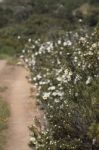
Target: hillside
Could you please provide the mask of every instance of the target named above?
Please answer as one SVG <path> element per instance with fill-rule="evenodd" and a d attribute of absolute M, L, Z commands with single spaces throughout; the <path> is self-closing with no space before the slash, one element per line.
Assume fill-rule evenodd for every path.
<path fill-rule="evenodd" d="M 73 30 L 77 28 L 81 25 L 92 27 L 97 26 L 99 21 L 99 8 L 97 4 L 99 1 L 97 0 L 86 0 L 88 1 L 83 0 L 79 1 L 79 0 L 72 1 L 74 0 L 66 0 L 68 1 L 62 0 L 54 0 L 56 1 L 50 0 L 23 0 L 13 0 L 15 1 L 10 0 L 6 0 L 0 3 L 0 35 L 1 33 L 0 42 L 0 53 L 7 53 L 11 55 L 12 55 L 16 52 L 15 51 L 19 52 L 25 40 L 30 37 L 36 37 L 51 38 L 56 38 L 59 34 L 63 34 L 67 30 Z M 20 35 L 23 39 L 20 44 L 20 42 L 16 37 Z M 83 22 L 78 22 L 81 20 Z M 13 40 L 14 42 L 11 41 Z"/>

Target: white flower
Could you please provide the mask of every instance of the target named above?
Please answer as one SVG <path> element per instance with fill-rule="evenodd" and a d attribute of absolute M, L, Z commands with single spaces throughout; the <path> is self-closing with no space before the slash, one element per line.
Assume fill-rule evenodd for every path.
<path fill-rule="evenodd" d="M 22 65 L 22 62 L 18 61 L 20 62 L 17 62 L 17 65 Z"/>
<path fill-rule="evenodd" d="M 81 78 L 81 76 L 77 74 L 74 81 L 74 84 L 78 83 L 76 82 L 79 81 Z"/>
<path fill-rule="evenodd" d="M 73 73 L 70 71 L 68 75 L 71 76 L 72 76 Z"/>
<path fill-rule="evenodd" d="M 44 94 L 43 92 L 43 98 L 44 100 L 48 99 L 49 95 L 50 97 L 50 92 L 47 93 L 46 91 Z"/>
<path fill-rule="evenodd" d="M 52 93 L 53 96 L 57 96 L 61 97 L 65 94 L 64 93 L 60 91 L 57 91 Z"/>
<path fill-rule="evenodd" d="M 58 77 L 56 78 L 58 81 L 62 81 L 62 77 Z"/>
<path fill-rule="evenodd" d="M 97 46 L 97 44 L 95 42 L 93 45 L 92 43 L 92 48 L 96 48 Z"/>
<path fill-rule="evenodd" d="M 34 76 L 33 81 L 36 81 L 36 77 L 35 78 Z"/>
<path fill-rule="evenodd" d="M 32 59 L 36 58 L 34 56 L 34 54 L 31 55 Z"/>
<path fill-rule="evenodd" d="M 78 59 L 75 55 L 74 60 L 75 63 L 76 61 L 77 63 Z"/>
<path fill-rule="evenodd" d="M 33 40 L 30 38 L 29 37 L 28 42 L 31 42 Z"/>
<path fill-rule="evenodd" d="M 55 103 L 59 103 L 59 99 L 55 99 L 55 101 L 54 99 Z"/>
<path fill-rule="evenodd" d="M 41 81 L 40 80 L 39 85 L 43 85 L 43 82 Z"/>
<path fill-rule="evenodd" d="M 16 37 L 19 39 L 21 39 L 21 36 Z"/>
<path fill-rule="evenodd" d="M 49 47 L 47 47 L 47 51 L 50 52 L 51 52 L 51 48 Z"/>
<path fill-rule="evenodd" d="M 47 89 L 52 91 L 55 90 L 55 86 L 52 86 Z"/>
<path fill-rule="evenodd" d="M 26 58 L 25 61 L 27 63 L 30 61 Z"/>
<path fill-rule="evenodd" d="M 35 55 L 36 57 L 38 54 L 38 52 L 36 52 Z"/>
<path fill-rule="evenodd" d="M 78 95 L 78 93 L 75 93 L 76 98 Z"/>
<path fill-rule="evenodd" d="M 59 48 L 62 50 L 65 48 L 61 47 Z"/>
<path fill-rule="evenodd" d="M 84 37 L 82 37 L 78 40 L 84 43 L 85 41 L 86 43 L 86 38 Z"/>
<path fill-rule="evenodd" d="M 38 86 L 38 83 L 33 84 L 36 86 Z"/>
<path fill-rule="evenodd" d="M 92 79 L 93 78 L 89 76 L 87 80 L 86 81 L 86 85 L 90 84 Z"/>
<path fill-rule="evenodd" d="M 81 63 L 78 63 L 78 66 L 81 66 Z"/>
<path fill-rule="evenodd" d="M 21 54 L 20 58 L 24 58 L 23 54 L 22 56 Z"/>
<path fill-rule="evenodd" d="M 37 77 L 37 79 L 41 79 L 42 77 L 42 76 L 38 74 Z"/>
<path fill-rule="evenodd" d="M 60 55 L 62 55 L 62 51 L 60 51 Z"/>
<path fill-rule="evenodd" d="M 34 142 L 32 143 L 36 142 L 36 139 L 33 137 L 31 137 L 30 140 L 30 142 Z"/>
<path fill-rule="evenodd" d="M 67 42 L 68 47 L 69 46 L 73 45 L 72 44 L 72 43 L 69 39 Z"/>
<path fill-rule="evenodd" d="M 65 72 L 66 76 L 68 73 L 68 69 L 66 69 Z"/>
<path fill-rule="evenodd" d="M 23 48 L 22 53 L 25 53 L 25 50 Z"/>
<path fill-rule="evenodd" d="M 77 20 L 81 23 L 82 21 L 82 19 Z"/>
<path fill-rule="evenodd" d="M 64 46 L 71 46 L 72 44 L 73 43 L 69 40 L 68 40 L 64 42 L 63 45 Z"/>
<path fill-rule="evenodd" d="M 37 53 L 42 54 L 42 52 L 40 51 Z"/>
<path fill-rule="evenodd" d="M 60 60 L 57 59 L 57 64 L 60 65 L 61 64 Z"/>
<path fill-rule="evenodd" d="M 38 44 L 40 42 L 37 40 L 36 39 L 35 44 Z"/>
<path fill-rule="evenodd" d="M 78 51 L 78 54 L 81 54 L 81 51 Z"/>
<path fill-rule="evenodd" d="M 90 50 L 88 54 L 91 56 L 93 55 L 93 51 L 92 53 Z"/>
<path fill-rule="evenodd" d="M 58 44 L 60 45 L 61 44 L 61 40 L 58 40 Z"/>
<path fill-rule="evenodd" d="M 32 45 L 31 49 L 32 47 L 34 50 L 35 46 L 36 45 Z"/>
<path fill-rule="evenodd" d="M 65 42 L 64 41 L 63 46 L 67 46 L 67 42 Z"/>

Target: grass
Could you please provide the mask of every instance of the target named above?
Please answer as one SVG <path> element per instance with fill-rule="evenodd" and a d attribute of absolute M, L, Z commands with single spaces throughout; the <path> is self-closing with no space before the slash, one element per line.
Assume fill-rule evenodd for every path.
<path fill-rule="evenodd" d="M 1 53 L 3 54 L 0 54 L 0 59 L 5 59 L 7 60 L 11 57 L 9 55 L 5 54 Z"/>
<path fill-rule="evenodd" d="M 9 58 L 5 60 L 7 60 L 7 64 L 10 65 L 16 65 L 18 61 L 18 58 L 13 56 L 14 57 L 9 57 Z"/>
<path fill-rule="evenodd" d="M 16 65 L 18 61 L 18 57 L 15 56 L 11 56 L 7 54 L 4 54 L 2 53 L 2 54 L 0 54 L 0 60 L 7 60 L 7 64 L 9 64 L 9 65 Z M 0 88 L 2 88 L 0 87 Z M 0 90 L 2 90 L 0 89 Z"/>
<path fill-rule="evenodd" d="M 6 142 L 6 130 L 8 126 L 7 125 L 9 114 L 10 116 L 9 108 L 8 104 L 0 97 L 0 150 L 3 150 Z"/>

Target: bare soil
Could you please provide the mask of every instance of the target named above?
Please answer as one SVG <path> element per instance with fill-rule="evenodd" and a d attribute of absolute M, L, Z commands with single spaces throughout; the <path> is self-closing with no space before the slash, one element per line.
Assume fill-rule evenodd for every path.
<path fill-rule="evenodd" d="M 26 71 L 23 67 L 15 65 L 12 66 L 7 64 L 8 63 L 4 60 L 0 60 L 0 86 L 3 87 L 7 87 L 6 91 L 2 93 L 2 95 L 6 100 L 8 103 L 10 107 L 10 110 L 11 114 L 8 123 L 7 139 L 7 143 L 5 146 L 5 150 L 30 150 L 30 148 L 28 146 L 30 135 L 28 127 L 32 124 L 33 117 L 36 116 L 40 117 L 40 113 L 36 105 L 36 102 L 35 97 L 34 95 L 34 99 L 30 97 L 31 95 L 30 89 L 32 85 L 27 81 L 26 76 L 28 75 L 28 71 Z M 35 95 L 35 90 L 34 88 L 33 93 Z"/>

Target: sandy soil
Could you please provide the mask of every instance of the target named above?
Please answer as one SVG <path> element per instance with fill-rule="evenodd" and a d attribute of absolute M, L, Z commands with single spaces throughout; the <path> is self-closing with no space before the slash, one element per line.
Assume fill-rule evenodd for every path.
<path fill-rule="evenodd" d="M 28 125 L 29 127 L 32 123 L 32 119 L 36 114 L 36 116 L 38 115 L 39 116 L 40 114 L 37 108 L 35 98 L 34 99 L 30 98 L 30 89 L 31 85 L 28 82 L 26 78 L 26 77 L 28 74 L 28 73 L 23 67 L 15 66 L 8 65 L 5 60 L 0 60 L 0 86 L 5 87 L 3 86 L 7 87 L 7 90 L 4 92 L 3 93 L 4 98 L 6 99 L 10 107 L 11 115 L 9 119 L 9 126 L 7 136 L 8 134 L 7 143 L 5 147 L 5 150 L 30 150 L 29 146 L 28 148 L 29 136 L 29 132 Z M 34 96 L 35 94 L 35 89 L 34 91 Z"/>

